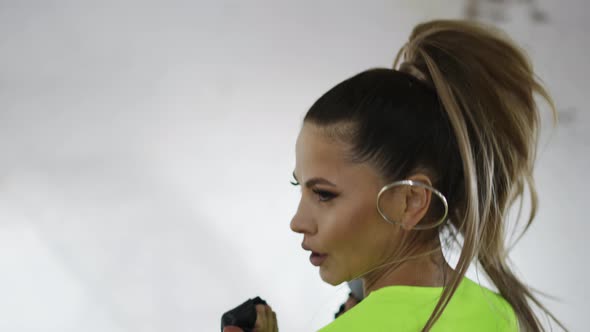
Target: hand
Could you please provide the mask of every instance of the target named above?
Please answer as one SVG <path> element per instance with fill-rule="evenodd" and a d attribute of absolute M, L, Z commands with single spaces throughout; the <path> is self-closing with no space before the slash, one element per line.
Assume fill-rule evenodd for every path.
<path fill-rule="evenodd" d="M 359 302 L 351 293 L 345 303 L 344 303 L 340 306 L 339 311 L 335 314 L 335 318 L 337 318 L 344 313 L 352 308 L 359 303 Z"/>
<path fill-rule="evenodd" d="M 360 302 L 353 296 L 351 294 L 345 303 L 344 312 L 345 312 L 349 310 L 357 304 Z"/>
<path fill-rule="evenodd" d="M 243 331 L 240 327 L 234 326 L 226 326 L 225 328 L 224 326 L 223 332 L 243 332 Z"/>
<path fill-rule="evenodd" d="M 256 305 L 257 316 L 253 332 L 278 332 L 278 325 L 277 321 L 276 314 L 270 306 L 261 304 Z M 244 332 L 240 327 L 232 326 L 225 326 L 223 332 Z"/>

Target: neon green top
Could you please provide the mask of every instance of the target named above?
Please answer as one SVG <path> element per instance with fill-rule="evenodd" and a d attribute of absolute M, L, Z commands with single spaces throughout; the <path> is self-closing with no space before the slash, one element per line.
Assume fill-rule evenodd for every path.
<path fill-rule="evenodd" d="M 388 286 L 371 292 L 364 300 L 320 330 L 320 332 L 334 332 L 367 331 L 375 332 L 388 331 L 421 331 L 432 312 L 442 292 L 443 287 L 392 286 Z M 518 331 L 517 319 L 511 306 L 502 296 L 464 277 L 452 298 L 440 317 L 435 323 L 431 331 L 442 332 L 450 331 L 455 332 Z"/>

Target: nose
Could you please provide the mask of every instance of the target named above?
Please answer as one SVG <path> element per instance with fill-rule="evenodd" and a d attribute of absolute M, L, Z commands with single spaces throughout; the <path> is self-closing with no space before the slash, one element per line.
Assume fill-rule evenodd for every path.
<path fill-rule="evenodd" d="M 316 226 L 314 221 L 310 214 L 306 210 L 304 206 L 302 199 L 298 206 L 297 210 L 290 223 L 290 227 L 293 232 L 304 234 L 314 234 L 316 231 Z"/>

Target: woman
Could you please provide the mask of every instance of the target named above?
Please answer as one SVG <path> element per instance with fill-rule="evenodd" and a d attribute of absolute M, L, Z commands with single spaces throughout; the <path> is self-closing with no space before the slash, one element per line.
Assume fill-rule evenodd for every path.
<path fill-rule="evenodd" d="M 498 32 L 471 22 L 439 20 L 416 25 L 407 43 L 400 51 L 393 69 L 371 69 L 345 80 L 323 95 L 306 114 L 296 145 L 295 185 L 301 185 L 301 200 L 291 223 L 292 230 L 303 235 L 302 249 L 311 251 L 311 263 L 319 267 L 321 279 L 333 286 L 360 277 L 363 281 L 365 299 L 320 331 L 543 331 L 540 319 L 532 309 L 533 304 L 564 328 L 541 304 L 526 285 L 516 277 L 507 263 L 504 230 L 506 226 L 505 215 L 511 205 L 529 189 L 533 205 L 527 227 L 535 215 L 537 200 L 532 173 L 536 147 L 539 116 L 533 95 L 538 94 L 552 106 L 551 99 L 535 77 L 530 64 L 520 50 Z M 454 269 L 447 264 L 440 249 L 445 233 L 461 242 L 461 255 Z M 472 261 L 477 261 L 498 289 L 495 293 L 466 278 L 465 274 Z M 258 317 L 260 330 L 276 330 L 276 317 L 270 308 L 261 306 Z"/>

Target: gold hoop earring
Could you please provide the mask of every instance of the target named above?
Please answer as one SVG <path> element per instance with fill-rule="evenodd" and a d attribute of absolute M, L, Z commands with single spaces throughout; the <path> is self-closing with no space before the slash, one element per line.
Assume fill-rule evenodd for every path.
<path fill-rule="evenodd" d="M 378 194 L 377 199 L 377 209 L 383 219 L 393 225 L 401 225 L 401 223 L 390 219 L 386 214 L 381 207 L 380 203 L 381 197 L 385 192 L 393 188 L 401 186 L 415 186 L 427 189 L 437 196 L 441 201 L 444 207 L 444 212 L 442 217 L 435 223 L 431 225 L 417 225 L 413 227 L 413 229 L 420 230 L 435 228 L 441 224 L 446 220 L 448 213 L 448 205 L 446 197 L 439 191 L 433 187 L 427 184 L 421 182 L 409 180 L 401 180 L 386 185 L 382 188 Z"/>

